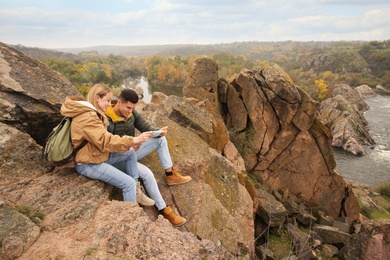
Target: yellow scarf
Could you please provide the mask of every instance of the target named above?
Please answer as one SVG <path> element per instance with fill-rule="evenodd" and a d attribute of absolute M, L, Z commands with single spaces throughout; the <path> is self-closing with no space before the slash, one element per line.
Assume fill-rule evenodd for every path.
<path fill-rule="evenodd" d="M 129 114 L 126 119 L 122 119 L 124 118 L 118 116 L 113 109 L 112 105 L 111 107 L 110 105 L 105 112 L 106 115 L 110 117 L 113 122 L 127 121 L 132 115 L 132 113 Z"/>

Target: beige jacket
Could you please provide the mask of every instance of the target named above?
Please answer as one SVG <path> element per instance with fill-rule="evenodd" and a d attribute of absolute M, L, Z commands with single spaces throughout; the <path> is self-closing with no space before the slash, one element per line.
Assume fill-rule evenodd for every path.
<path fill-rule="evenodd" d="M 78 163 L 85 163 L 98 164 L 107 161 L 111 152 L 123 152 L 129 150 L 133 143 L 133 137 L 129 136 L 125 136 L 121 137 L 117 135 L 113 135 L 107 131 L 107 120 L 104 120 L 105 115 L 101 115 L 92 104 L 85 100 L 82 100 L 78 97 L 67 97 L 60 110 L 62 115 L 68 117 L 72 118 L 71 129 L 71 137 L 73 146 L 76 147 L 81 144 L 85 138 L 88 142 L 84 147 L 77 152 L 75 162 Z"/>

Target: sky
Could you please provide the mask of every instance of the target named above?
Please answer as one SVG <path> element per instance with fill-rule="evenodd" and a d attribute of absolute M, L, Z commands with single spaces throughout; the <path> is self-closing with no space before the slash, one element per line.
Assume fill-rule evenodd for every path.
<path fill-rule="evenodd" d="M 240 0 L 144 0 L 11 0 L 0 0 L 0 42 L 8 44 L 19 44 L 29 47 L 50 48 L 76 48 L 106 45 L 126 46 L 180 44 L 213 44 L 252 41 L 350 41 L 361 40 L 366 41 L 390 39 L 390 0 Z"/>

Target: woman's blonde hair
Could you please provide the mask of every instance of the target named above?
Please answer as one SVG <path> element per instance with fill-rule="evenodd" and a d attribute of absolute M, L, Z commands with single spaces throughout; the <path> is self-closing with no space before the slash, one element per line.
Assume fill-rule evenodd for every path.
<path fill-rule="evenodd" d="M 96 96 L 97 97 L 98 95 L 101 99 L 102 98 L 112 91 L 107 85 L 98 83 L 100 84 L 95 84 L 89 91 L 87 97 L 88 102 L 90 102 L 105 119 L 105 111 L 102 111 L 99 107 Z"/>
<path fill-rule="evenodd" d="M 98 106 L 97 98 L 95 97 L 100 96 L 98 97 L 102 98 L 112 91 L 107 85 L 98 83 L 100 84 L 96 84 L 89 90 L 88 94 L 87 99 L 95 108 L 100 109 Z M 103 112 L 105 112 L 104 110 Z"/>

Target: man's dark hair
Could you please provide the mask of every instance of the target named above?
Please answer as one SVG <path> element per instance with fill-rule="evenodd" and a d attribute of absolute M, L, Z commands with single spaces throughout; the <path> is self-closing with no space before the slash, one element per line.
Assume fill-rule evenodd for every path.
<path fill-rule="evenodd" d="M 135 104 L 138 103 L 139 99 L 139 97 L 135 90 L 131 89 L 125 89 L 123 90 L 122 90 L 119 96 L 119 99 L 125 103 L 130 101 L 130 102 Z"/>

